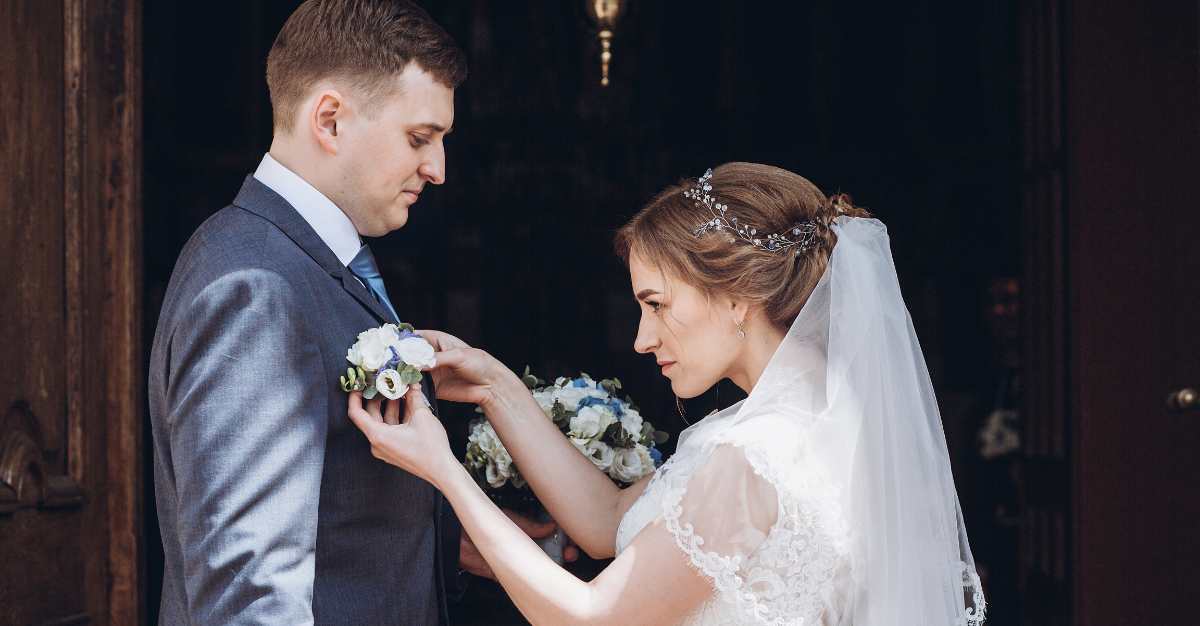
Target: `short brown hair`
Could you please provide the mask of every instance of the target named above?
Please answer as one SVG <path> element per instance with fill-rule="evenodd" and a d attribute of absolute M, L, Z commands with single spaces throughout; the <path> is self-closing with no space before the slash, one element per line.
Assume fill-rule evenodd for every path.
<path fill-rule="evenodd" d="M 682 194 L 698 183 L 693 177 L 665 189 L 616 233 L 615 250 L 627 264 L 631 253 L 708 294 L 721 293 L 761 307 L 767 319 L 784 330 L 791 325 L 824 272 L 837 237 L 828 226 L 840 213 L 854 217 L 871 217 L 866 210 L 854 206 L 847 195 L 837 194 L 828 198 L 809 180 L 782 168 L 752 163 L 732 162 L 713 169 L 712 192 L 740 222 L 752 225 L 762 233 L 785 233 L 803 220 L 817 223 L 817 245 L 798 255 L 789 250 L 771 253 L 713 231 L 697 238 L 692 232 L 711 215 Z"/>
<path fill-rule="evenodd" d="M 267 78 L 276 129 L 289 130 L 301 101 L 316 82 L 334 75 L 345 75 L 372 100 L 385 92 L 386 80 L 402 72 L 410 63 L 415 62 L 439 82 L 453 89 L 465 79 L 467 72 L 465 55 L 445 30 L 420 7 L 406 0 L 307 0 L 292 13 L 275 39 L 267 58 Z"/>

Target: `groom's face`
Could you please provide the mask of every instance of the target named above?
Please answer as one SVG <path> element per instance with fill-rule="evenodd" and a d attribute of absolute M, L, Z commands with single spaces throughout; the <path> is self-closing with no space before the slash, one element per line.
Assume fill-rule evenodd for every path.
<path fill-rule="evenodd" d="M 357 108 L 359 113 L 346 121 L 341 129 L 339 163 L 341 197 L 338 203 L 349 216 L 361 235 L 380 236 L 404 226 L 411 210 L 428 184 L 441 185 L 446 177 L 444 138 L 451 130 L 454 116 L 453 89 L 441 84 L 415 63 L 411 63 L 395 80 L 391 93 L 381 95 Z"/>

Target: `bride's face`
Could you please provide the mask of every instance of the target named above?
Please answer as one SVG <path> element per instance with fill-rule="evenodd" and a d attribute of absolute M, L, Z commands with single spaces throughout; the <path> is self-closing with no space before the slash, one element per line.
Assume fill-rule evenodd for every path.
<path fill-rule="evenodd" d="M 699 395 L 727 376 L 741 351 L 728 300 L 714 296 L 710 298 L 705 293 L 645 262 L 635 253 L 630 255 L 629 266 L 633 293 L 641 309 L 641 316 L 634 347 L 637 352 L 654 355 L 663 375 L 669 379 L 674 393 L 680 398 L 691 398 Z"/>

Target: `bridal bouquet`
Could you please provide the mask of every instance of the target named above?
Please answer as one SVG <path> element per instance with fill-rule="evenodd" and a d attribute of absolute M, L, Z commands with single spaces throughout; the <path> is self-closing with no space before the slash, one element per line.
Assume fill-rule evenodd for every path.
<path fill-rule="evenodd" d="M 620 487 L 628 486 L 654 471 L 663 458 L 655 446 L 665 442 L 669 436 L 645 421 L 629 398 L 617 396 L 622 384 L 616 379 L 595 380 L 586 374 L 573 378 L 560 377 L 552 385 L 532 375 L 527 367 L 523 380 L 546 415 L 579 451 Z M 529 513 L 542 514 L 542 509 L 492 427 L 485 419 L 478 419 L 471 424 L 464 465 L 488 495 L 499 505 Z"/>
<path fill-rule="evenodd" d="M 415 333 L 411 325 L 386 323 L 380 327 L 366 330 L 359 334 L 357 340 L 348 350 L 346 359 L 354 366 L 347 369 L 347 375 L 340 377 L 340 386 L 344 392 L 360 391 L 365 399 L 371 400 L 378 394 L 393 401 L 402 397 L 410 385 L 419 383 L 422 378 L 421 370 L 435 366 L 435 353 L 433 347 L 423 338 Z"/>

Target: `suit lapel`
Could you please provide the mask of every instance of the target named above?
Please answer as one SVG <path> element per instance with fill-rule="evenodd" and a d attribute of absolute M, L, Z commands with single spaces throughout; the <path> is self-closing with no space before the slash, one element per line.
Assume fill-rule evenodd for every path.
<path fill-rule="evenodd" d="M 262 217 L 275 225 L 332 277 L 340 282 L 343 288 L 365 308 L 382 322 L 396 322 L 388 311 L 338 259 L 334 253 L 302 216 L 281 196 L 251 175 L 247 177 L 232 204 Z"/>

